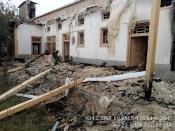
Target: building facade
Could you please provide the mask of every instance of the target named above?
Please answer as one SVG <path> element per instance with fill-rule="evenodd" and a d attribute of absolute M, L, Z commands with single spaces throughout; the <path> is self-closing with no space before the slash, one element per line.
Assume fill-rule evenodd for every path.
<path fill-rule="evenodd" d="M 77 0 L 70 4 L 42 15 L 33 19 L 28 22 L 24 22 L 17 26 L 16 31 L 16 57 L 28 56 L 41 54 L 46 50 L 54 51 L 59 50 L 64 61 L 70 58 L 77 62 L 84 63 L 100 64 L 106 62 L 110 65 L 123 65 L 128 67 L 146 63 L 147 51 L 149 35 L 149 24 L 151 13 L 151 0 Z M 155 72 L 162 78 L 175 80 L 174 68 L 175 64 L 174 51 L 175 53 L 174 38 L 174 8 L 172 0 L 162 0 L 161 5 L 157 44 L 155 64 L 156 63 Z"/>

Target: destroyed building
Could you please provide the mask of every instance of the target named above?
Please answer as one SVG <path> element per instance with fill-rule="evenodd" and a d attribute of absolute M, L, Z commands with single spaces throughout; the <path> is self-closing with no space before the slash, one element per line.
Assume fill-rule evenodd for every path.
<path fill-rule="evenodd" d="M 99 64 L 106 62 L 110 65 L 119 65 L 130 67 L 141 64 L 146 64 L 149 33 L 149 24 L 151 12 L 151 0 L 120 0 L 116 1 L 110 0 L 76 0 L 74 2 L 37 17 L 35 17 L 35 3 L 30 1 L 23 2 L 19 7 L 20 15 L 28 20 L 19 24 L 18 25 L 15 30 L 15 57 L 29 57 L 33 55 L 39 55 L 47 50 L 52 51 L 58 50 L 61 52 L 62 60 L 66 61 L 71 58 L 73 61 L 82 63 Z M 158 76 L 165 79 L 174 79 L 175 61 L 174 28 L 174 8 L 172 0 L 162 0 L 161 5 L 157 44 L 155 63 L 155 71 Z"/>
<path fill-rule="evenodd" d="M 27 0 L 25 1 L 18 6 L 19 10 L 19 14 L 21 18 L 26 20 L 31 19 L 35 17 L 36 6 L 34 5 L 38 4 L 29 0 Z"/>
<path fill-rule="evenodd" d="M 160 5 L 160 0 L 76 0 L 72 3 L 35 18 L 35 3 L 28 0 L 20 4 L 20 21 L 11 21 L 11 33 L 14 34 L 12 50 L 16 61 L 4 62 L 0 62 L 0 101 L 0 130 L 43 131 L 47 130 L 74 131 L 146 131 L 152 130 L 161 131 L 175 131 L 175 83 L 169 80 L 173 80 L 174 60 L 174 6 L 172 0 L 162 0 Z M 155 48 L 150 47 L 156 47 L 156 41 L 157 39 L 156 66 L 156 75 L 168 79 L 168 81 L 163 80 L 153 75 Z M 60 56 L 56 55 L 56 50 L 60 50 L 63 63 L 60 60 Z M 146 71 L 142 71 L 145 66 L 147 66 Z M 55 62 L 59 56 L 59 62 Z M 157 34 L 158 29 L 158 39 Z"/>

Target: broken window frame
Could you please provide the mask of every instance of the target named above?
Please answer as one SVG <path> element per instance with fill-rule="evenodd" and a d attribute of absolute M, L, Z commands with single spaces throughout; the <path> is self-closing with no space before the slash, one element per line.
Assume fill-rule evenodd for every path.
<path fill-rule="evenodd" d="M 172 7 L 173 6 L 173 2 L 175 1 L 172 0 L 161 0 L 161 8 Z"/>
<path fill-rule="evenodd" d="M 101 28 L 101 34 L 100 32 L 101 36 L 101 41 L 100 44 L 101 42 L 100 46 L 102 47 L 105 47 L 109 45 L 108 36 L 108 28 Z"/>
<path fill-rule="evenodd" d="M 81 26 L 85 24 L 85 20 L 83 16 L 78 16 L 78 25 Z"/>
<path fill-rule="evenodd" d="M 148 34 L 149 32 L 149 28 L 150 24 L 149 20 L 144 20 L 146 21 L 136 21 L 136 22 L 133 26 L 131 31 L 131 35 L 144 34 Z"/>
<path fill-rule="evenodd" d="M 29 14 L 28 15 L 30 19 L 34 18 L 35 16 L 36 7 L 35 4 L 37 3 L 30 2 L 30 4 L 28 6 Z"/>
<path fill-rule="evenodd" d="M 78 32 L 78 37 L 77 37 L 77 45 L 78 47 L 85 47 L 85 34 L 84 31 L 80 31 Z M 83 36 L 83 37 L 82 36 Z M 82 37 L 82 38 L 81 38 Z"/>
<path fill-rule="evenodd" d="M 105 11 L 107 12 L 102 12 L 102 20 L 108 20 L 109 19 L 111 14 L 110 15 L 110 11 Z"/>
<path fill-rule="evenodd" d="M 58 29 L 61 30 L 62 28 L 62 23 L 58 23 Z"/>
<path fill-rule="evenodd" d="M 47 32 L 50 32 L 51 30 L 50 26 L 47 26 Z"/>
<path fill-rule="evenodd" d="M 75 43 L 75 37 L 73 35 L 72 40 L 72 45 L 76 44 Z"/>

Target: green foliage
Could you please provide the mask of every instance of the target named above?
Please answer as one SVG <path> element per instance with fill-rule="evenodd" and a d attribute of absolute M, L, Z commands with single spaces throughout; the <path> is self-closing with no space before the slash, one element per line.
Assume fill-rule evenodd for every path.
<path fill-rule="evenodd" d="M 7 2 L 6 3 L 2 2 L 0 2 L 0 43 L 5 44 L 7 44 L 9 39 L 10 39 L 11 35 L 10 37 L 10 29 L 9 22 L 15 20 L 17 18 L 16 15 L 17 10 L 15 6 L 11 3 L 11 0 L 7 0 Z"/>
<path fill-rule="evenodd" d="M 47 131 L 52 128 L 56 120 L 52 119 L 50 119 L 51 116 L 45 111 L 40 108 L 34 107 L 16 114 L 9 117 L 0 121 L 0 131 Z M 14 97 L 12 97 L 1 103 L 0 104 L 0 111 L 1 111 L 15 105 L 25 101 L 28 99 L 24 99 L 20 97 L 12 96 Z"/>

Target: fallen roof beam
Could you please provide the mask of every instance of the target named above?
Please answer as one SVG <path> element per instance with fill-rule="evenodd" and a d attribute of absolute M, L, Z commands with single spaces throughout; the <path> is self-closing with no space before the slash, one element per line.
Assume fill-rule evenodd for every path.
<path fill-rule="evenodd" d="M 73 81 L 60 87 L 59 87 L 56 89 L 52 91 L 37 97 L 22 103 L 9 108 L 0 112 L 0 120 L 1 120 L 14 114 L 29 108 L 33 106 L 43 102 L 49 100 L 49 99 L 59 95 L 61 93 L 68 89 L 72 88 L 76 86 L 77 86 L 82 83 L 82 80 L 77 80 Z"/>
<path fill-rule="evenodd" d="M 35 76 L 30 78 L 30 79 L 15 87 L 5 93 L 0 96 L 0 102 L 4 101 L 5 100 L 13 95 L 18 92 L 21 91 L 21 90 L 26 88 L 26 86 L 35 82 L 41 78 L 45 76 L 53 70 L 51 69 L 49 69 Z"/>
<path fill-rule="evenodd" d="M 46 54 L 47 53 L 44 53 L 38 56 L 32 60 L 26 63 L 25 66 L 27 66 L 35 61 Z"/>
<path fill-rule="evenodd" d="M 13 69 L 8 70 L 7 73 L 10 73 L 8 74 L 13 73 L 15 72 L 23 69 L 27 67 L 27 66 L 41 57 L 45 55 L 45 53 L 42 54 L 32 60 L 21 66 Z"/>

